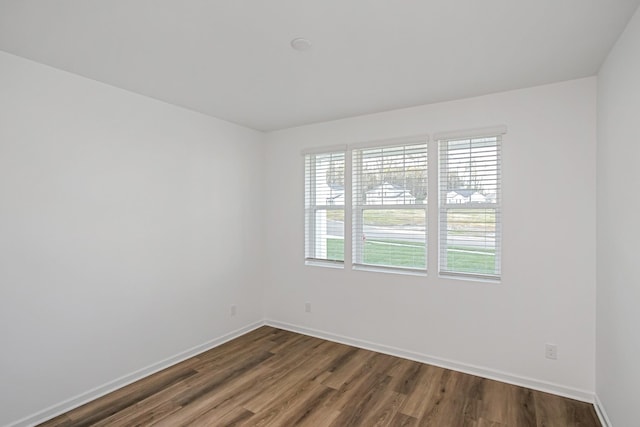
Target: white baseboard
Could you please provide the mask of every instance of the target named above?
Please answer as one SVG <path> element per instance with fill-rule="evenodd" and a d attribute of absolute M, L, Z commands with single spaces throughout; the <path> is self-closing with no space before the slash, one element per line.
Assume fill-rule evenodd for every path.
<path fill-rule="evenodd" d="M 596 412 L 597 415 L 602 425 L 602 427 L 612 427 L 612 424 L 604 408 L 604 407 L 597 394 L 595 394 L 595 401 L 594 405 Z"/>
<path fill-rule="evenodd" d="M 407 359 L 482 377 L 553 394 L 594 404 L 594 394 L 591 392 L 544 381 L 538 380 L 491 369 L 451 360 L 431 356 L 384 345 L 313 329 L 273 320 L 266 320 L 266 325 L 336 342 Z"/>
<path fill-rule="evenodd" d="M 53 418 L 107 394 L 141 379 L 220 345 L 247 333 L 264 325 L 265 321 L 258 321 L 196 346 L 181 352 L 175 355 L 123 376 L 44 409 L 14 422 L 5 427 L 24 427 L 33 426 Z"/>

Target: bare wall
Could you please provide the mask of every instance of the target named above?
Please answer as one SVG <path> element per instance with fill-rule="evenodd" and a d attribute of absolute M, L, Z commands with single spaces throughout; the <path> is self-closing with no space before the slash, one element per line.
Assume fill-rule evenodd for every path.
<path fill-rule="evenodd" d="M 638 277 L 638 243 L 640 239 L 640 222 L 638 218 L 640 203 L 637 193 L 638 165 L 640 154 L 638 123 L 640 112 L 640 11 L 637 11 L 605 62 L 598 76 L 597 224 L 597 314 L 596 391 L 604 411 L 613 426 L 627 426 L 638 425 L 637 402 L 637 388 L 640 383 L 640 367 L 637 362 L 640 351 L 640 335 L 637 328 L 640 323 L 640 281 Z"/>
<path fill-rule="evenodd" d="M 266 309 L 268 319 L 295 327 L 421 355 L 455 366 L 589 400 L 594 390 L 595 314 L 595 220 L 596 78 L 590 78 L 445 103 L 435 104 L 289 129 L 268 134 L 266 153 Z M 500 285 L 439 278 L 436 269 L 437 231 L 430 230 L 429 276 L 420 277 L 304 266 L 303 164 L 302 149 L 429 133 L 486 127 L 505 124 L 508 128 L 503 145 L 503 276 Z M 558 361 L 544 358 L 544 343 L 558 344 Z M 435 223 L 436 206 L 430 210 L 430 225 Z M 312 313 L 305 313 L 304 302 L 312 303 Z"/>
<path fill-rule="evenodd" d="M 262 319 L 261 263 L 263 226 L 261 211 L 264 137 L 261 133 L 82 78 L 0 52 L 0 426 L 16 420 Z M 230 304 L 238 304 L 238 315 L 232 318 L 229 313 Z"/>

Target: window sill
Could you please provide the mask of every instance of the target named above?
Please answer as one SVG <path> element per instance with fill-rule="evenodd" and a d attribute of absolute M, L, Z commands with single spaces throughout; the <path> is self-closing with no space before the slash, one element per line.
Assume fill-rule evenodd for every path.
<path fill-rule="evenodd" d="M 460 274 L 450 273 L 439 273 L 437 278 L 444 279 L 449 279 L 462 281 L 495 284 L 501 284 L 501 277 L 486 277 L 471 275 Z"/>
<path fill-rule="evenodd" d="M 427 277 L 427 270 L 410 269 L 406 269 L 389 267 L 379 266 L 363 265 L 357 264 L 359 265 L 353 265 L 352 269 L 358 271 L 374 272 L 379 273 L 395 274 L 402 275 L 416 276 Z"/>
<path fill-rule="evenodd" d="M 308 259 L 306 260 L 305 261 L 305 266 L 320 267 L 330 268 L 337 269 L 344 269 L 344 263 L 340 261 L 318 260 L 314 260 Z"/>

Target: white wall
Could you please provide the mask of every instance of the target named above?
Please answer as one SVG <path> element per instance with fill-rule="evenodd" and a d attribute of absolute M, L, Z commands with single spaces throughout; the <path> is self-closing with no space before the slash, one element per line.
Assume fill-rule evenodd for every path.
<path fill-rule="evenodd" d="M 260 267 L 264 226 L 262 219 L 263 134 L 5 54 L 0 55 L 0 426 L 13 421 L 257 321 L 263 319 Z M 238 304 L 238 316 L 231 318 L 228 311 L 231 303 Z"/>
<path fill-rule="evenodd" d="M 0 352 L 0 426 L 262 319 L 264 294 L 268 318 L 294 326 L 388 346 L 555 391 L 583 397 L 594 391 L 595 275 L 595 161 L 596 82 L 593 78 L 331 122 L 270 133 L 265 154 L 263 134 L 5 54 L 0 52 Z M 503 147 L 504 249 L 502 284 L 491 284 L 441 279 L 435 273 L 435 232 L 431 232 L 428 278 L 303 266 L 303 148 L 505 124 L 509 128 Z M 551 361 L 544 358 L 545 341 L 559 345 L 559 360 Z M 229 317 L 229 304 L 238 304 L 238 316 Z M 305 301 L 312 302 L 313 313 L 303 313 Z"/>
<path fill-rule="evenodd" d="M 612 424 L 616 426 L 627 426 L 638 425 L 637 403 L 638 399 L 637 389 L 640 382 L 640 367 L 638 360 L 640 353 L 640 280 L 638 276 L 638 259 L 640 236 L 640 198 L 638 194 L 638 161 L 640 157 L 639 121 L 640 111 L 640 11 L 637 11 L 623 34 L 609 55 L 599 74 L 598 88 L 597 213 L 597 327 L 596 392 Z"/>
<path fill-rule="evenodd" d="M 306 126 L 270 133 L 267 138 L 266 159 L 267 318 L 290 326 L 342 336 L 459 363 L 473 371 L 491 375 L 587 399 L 594 391 L 595 317 L 595 216 L 596 78 L 586 79 Z M 503 148 L 503 193 L 504 199 L 503 278 L 500 285 L 438 278 L 436 271 L 435 230 L 430 235 L 429 277 L 419 277 L 305 266 L 303 260 L 303 148 L 490 126 L 507 125 Z M 558 361 L 544 359 L 544 343 L 558 344 Z M 304 313 L 304 301 L 312 302 L 312 313 Z"/>

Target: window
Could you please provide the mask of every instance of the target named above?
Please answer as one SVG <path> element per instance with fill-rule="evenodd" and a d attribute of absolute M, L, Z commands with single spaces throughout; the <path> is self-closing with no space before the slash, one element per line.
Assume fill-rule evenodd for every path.
<path fill-rule="evenodd" d="M 405 145 L 357 149 L 353 149 L 353 265 L 378 266 L 426 271 L 427 205 L 427 142 Z"/>
<path fill-rule="evenodd" d="M 501 278 L 501 151 L 502 135 L 506 133 L 505 125 L 471 131 L 444 133 L 435 136 L 433 146 L 429 148 L 426 136 L 364 145 L 338 146 L 305 152 L 305 257 L 309 265 L 318 261 L 324 265 L 347 266 L 369 269 L 421 274 L 427 271 L 428 239 L 428 224 L 438 225 L 437 240 L 438 250 L 430 252 L 433 265 L 437 264 L 439 275 L 493 281 Z M 440 154 L 431 156 L 433 178 L 438 177 L 438 185 L 432 181 L 431 205 L 438 200 L 438 209 L 428 210 L 428 151 L 432 149 Z"/>
<path fill-rule="evenodd" d="M 439 139 L 440 160 L 439 165 L 440 176 L 439 227 L 440 231 L 439 258 L 439 271 L 443 274 L 470 276 L 499 279 L 501 271 L 500 206 L 500 155 L 501 135 L 484 137 L 452 139 Z"/>
<path fill-rule="evenodd" d="M 305 257 L 307 261 L 314 260 L 340 262 L 344 262 L 344 237 L 345 195 L 344 185 L 345 167 L 345 150 L 325 153 L 305 155 Z"/>

